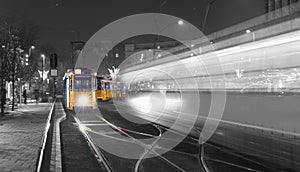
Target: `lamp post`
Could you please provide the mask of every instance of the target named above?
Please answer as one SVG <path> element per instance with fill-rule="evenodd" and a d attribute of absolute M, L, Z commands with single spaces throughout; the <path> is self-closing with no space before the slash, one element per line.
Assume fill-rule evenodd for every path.
<path fill-rule="evenodd" d="M 45 59 L 45 55 L 43 54 L 41 54 L 42 62 L 42 98 L 44 95 L 44 73 Z"/>
<path fill-rule="evenodd" d="M 246 32 L 247 34 L 251 34 L 252 38 L 253 43 L 254 42 L 256 38 L 255 35 L 255 33 L 249 29 L 247 29 Z"/>
<path fill-rule="evenodd" d="M 28 54 L 25 55 L 26 59 L 26 62 L 25 63 L 27 67 L 29 64 L 29 59 L 32 53 L 32 50 L 36 49 L 35 48 L 35 46 L 31 45 L 33 46 L 30 46 Z M 29 91 L 31 88 L 31 78 L 30 76 L 29 83 Z"/>
<path fill-rule="evenodd" d="M 175 24 L 179 25 L 177 26 L 182 26 L 184 25 L 184 21 L 180 19 L 181 20 L 176 21 L 178 22 L 171 23 L 167 25 L 157 32 L 156 36 L 157 36 L 154 43 L 153 50 L 154 50 L 153 53 L 153 57 L 155 53 L 155 49 L 160 49 L 160 46 L 157 46 L 159 39 L 159 33 L 164 31 L 166 29 Z"/>
<path fill-rule="evenodd" d="M 211 5 L 213 5 L 214 2 L 216 2 L 216 0 L 211 0 L 210 2 L 209 0 L 207 7 L 204 19 L 202 27 L 202 32 L 204 33 L 205 32 L 205 28 L 208 16 Z"/>
<path fill-rule="evenodd" d="M 0 82 L 1 86 L 0 95 L 2 96 L 0 97 L 1 103 L 1 114 L 0 116 L 4 116 L 4 111 L 5 95 L 3 94 L 6 94 L 4 86 L 4 75 L 3 77 L 4 73 L 3 75 L 4 71 L 3 73 L 4 63 L 3 65 L 4 61 L 4 53 L 3 49 L 5 49 L 5 45 L 2 45 L 1 48 L 1 84 Z"/>

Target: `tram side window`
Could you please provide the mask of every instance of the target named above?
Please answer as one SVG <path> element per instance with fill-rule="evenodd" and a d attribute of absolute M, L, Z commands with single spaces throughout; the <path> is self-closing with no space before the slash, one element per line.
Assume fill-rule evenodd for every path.
<path fill-rule="evenodd" d="M 110 88 L 110 83 L 108 82 L 105 83 L 106 90 L 109 90 Z"/>

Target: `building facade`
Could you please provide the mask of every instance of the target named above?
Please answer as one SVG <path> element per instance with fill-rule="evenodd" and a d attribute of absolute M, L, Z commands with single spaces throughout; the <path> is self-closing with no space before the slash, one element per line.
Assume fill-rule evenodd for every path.
<path fill-rule="evenodd" d="M 300 2 L 299 0 L 266 0 L 266 6 L 265 4 L 266 13 L 268 13 L 277 9 L 279 9 L 285 6 L 289 5 L 293 3 L 297 3 Z"/>

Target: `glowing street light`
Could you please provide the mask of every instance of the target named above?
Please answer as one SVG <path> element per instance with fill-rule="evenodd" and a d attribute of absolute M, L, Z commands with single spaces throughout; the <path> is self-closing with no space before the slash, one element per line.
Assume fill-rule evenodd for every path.
<path fill-rule="evenodd" d="M 255 33 L 253 32 L 249 29 L 247 29 L 246 32 L 248 34 L 250 34 L 251 32 L 252 36 L 252 40 L 255 41 Z"/>
<path fill-rule="evenodd" d="M 183 25 L 184 24 L 183 20 L 179 20 L 178 23 L 178 25 Z"/>
<path fill-rule="evenodd" d="M 42 80 L 44 80 L 44 71 L 45 59 L 45 55 L 43 54 L 41 54 L 42 62 Z"/>

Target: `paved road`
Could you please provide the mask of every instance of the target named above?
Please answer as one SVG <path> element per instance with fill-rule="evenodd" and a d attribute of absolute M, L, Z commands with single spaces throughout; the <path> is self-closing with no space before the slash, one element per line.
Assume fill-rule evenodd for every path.
<path fill-rule="evenodd" d="M 92 113 L 85 113 L 77 112 L 76 115 L 81 121 L 81 128 L 85 129 L 103 152 L 113 170 L 118 171 L 201 171 L 205 171 L 203 165 L 211 171 L 274 171 L 274 169 L 264 165 L 265 164 L 258 163 L 261 159 L 240 154 L 231 149 L 225 147 L 221 145 L 210 143 L 206 143 L 202 150 L 198 142 L 197 138 L 187 137 L 183 140 L 175 147 L 171 149 L 164 143 L 176 142 L 177 136 L 181 134 L 173 130 L 172 133 L 174 134 L 171 138 L 165 137 L 161 138 L 158 136 L 167 131 L 167 128 L 149 123 L 141 120 L 140 123 L 145 122 L 144 124 L 137 124 L 124 119 L 123 117 L 119 115 L 112 102 L 100 102 L 99 104 L 101 115 L 96 115 Z M 128 158 L 129 154 L 130 155 L 135 158 L 132 159 Z M 149 149 L 148 145 L 155 145 Z M 154 138 L 155 141 L 152 140 L 148 138 Z M 152 157 L 154 153 L 156 156 Z"/>
<path fill-rule="evenodd" d="M 228 121 L 229 117 L 241 115 L 246 116 L 245 120 L 249 119 L 252 123 L 255 119 L 260 119 L 259 114 L 271 116 L 275 109 L 282 108 L 274 115 L 274 119 L 280 117 L 280 113 L 286 112 L 288 116 L 293 115 L 298 111 L 294 101 L 300 99 L 297 97 L 284 97 L 257 95 L 229 95 L 225 110 L 225 119 L 220 124 L 210 140 L 204 146 L 200 147 L 197 141 L 204 122 L 203 113 L 209 109 L 209 104 L 210 100 L 209 95 L 205 94 L 202 98 L 199 114 L 194 128 L 190 134 L 192 137 L 188 137 L 181 141 L 179 145 L 171 149 L 162 141 L 168 141 L 169 144 L 178 141 L 181 135 L 181 129 L 186 128 L 184 119 L 176 122 L 180 124 L 173 130 L 169 130 L 165 126 L 172 126 L 175 122 L 178 116 L 179 103 L 180 97 L 175 94 L 169 94 L 167 98 L 169 102 L 163 109 L 163 113 L 155 111 L 161 109 L 159 102 L 165 103 L 163 99 L 160 99 L 160 95 L 154 97 L 150 99 L 152 108 L 146 98 L 148 93 L 142 93 L 144 94 L 132 95 L 128 101 L 110 102 L 99 102 L 100 113 L 84 113 L 80 112 L 76 114 L 82 124 L 81 128 L 86 129 L 94 141 L 103 151 L 112 167 L 117 171 L 148 171 L 153 170 L 176 171 L 203 171 L 204 167 L 212 171 L 260 171 L 300 171 L 300 165 L 298 160 L 300 155 L 300 143 L 299 136 L 293 133 L 256 125 Z M 185 110 L 189 110 L 189 107 L 193 106 L 193 100 L 187 96 L 182 102 L 184 102 Z M 166 131 L 170 131 L 174 134 L 172 138 L 165 137 L 161 137 Z M 251 109 L 248 107 L 257 108 L 252 112 L 259 113 L 251 116 Z M 192 119 L 192 115 L 187 113 L 185 119 Z M 261 103 L 266 99 L 265 105 L 257 104 L 256 101 Z M 160 153 L 158 157 L 148 158 L 158 153 Z M 287 104 L 281 104 L 290 101 L 293 103 Z M 148 121 L 155 121 L 155 123 L 148 123 Z M 276 103 L 279 107 L 272 105 Z M 118 113 L 122 111 L 122 116 Z M 241 109 L 245 109 L 244 113 Z M 128 120 L 124 119 L 125 116 Z"/>
<path fill-rule="evenodd" d="M 38 154 L 38 151 L 40 147 L 45 126 L 46 122 L 50 109 L 51 104 L 45 103 L 39 103 L 38 105 L 34 104 L 22 105 L 19 109 L 14 112 L 10 112 L 0 119 L 0 172 L 11 171 L 34 171 Z"/>

